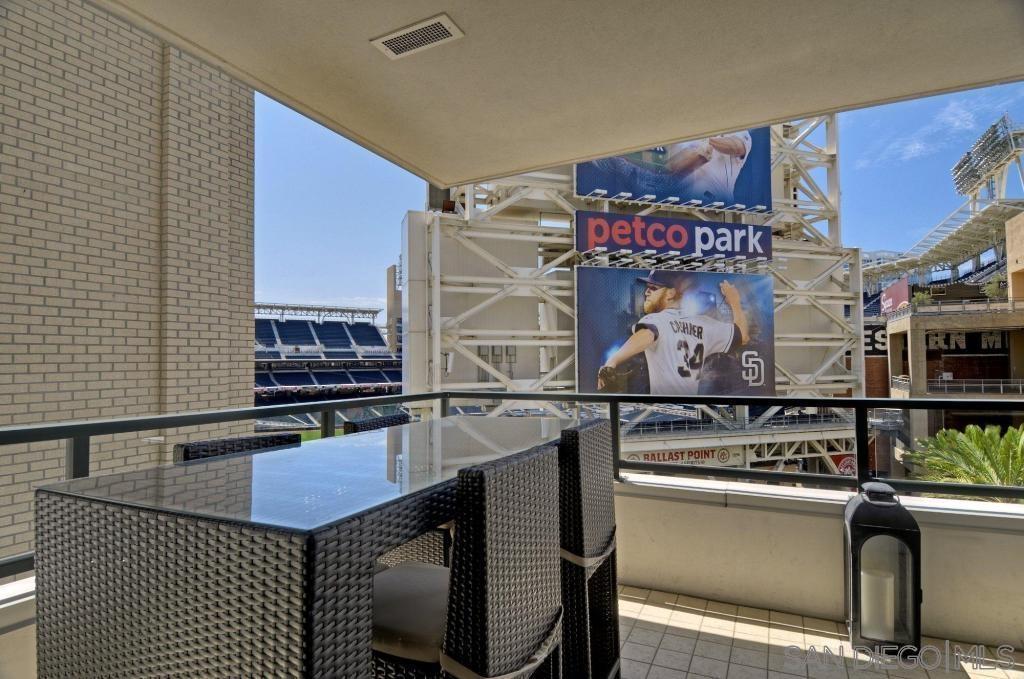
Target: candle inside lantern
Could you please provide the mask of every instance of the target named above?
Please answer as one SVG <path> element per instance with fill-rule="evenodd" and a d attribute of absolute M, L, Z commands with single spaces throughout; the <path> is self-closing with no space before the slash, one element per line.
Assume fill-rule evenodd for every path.
<path fill-rule="evenodd" d="M 894 640 L 895 633 L 895 574 L 889 571 L 874 569 L 862 569 L 860 581 L 861 589 L 861 626 L 862 634 L 865 638 L 882 641 Z"/>

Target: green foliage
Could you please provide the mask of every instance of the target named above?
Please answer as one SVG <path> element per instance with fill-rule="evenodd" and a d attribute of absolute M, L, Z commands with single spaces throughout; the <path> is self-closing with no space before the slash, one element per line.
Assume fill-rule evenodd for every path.
<path fill-rule="evenodd" d="M 907 459 L 919 468 L 915 472 L 916 478 L 932 481 L 1009 486 L 1024 486 L 1024 427 L 1008 427 L 1003 435 L 999 426 L 990 425 L 983 429 L 976 425 L 968 425 L 963 432 L 950 429 L 942 429 L 934 436 L 919 441 L 919 450 L 907 455 Z M 1009 502 L 1014 500 L 1000 499 Z"/>
<path fill-rule="evenodd" d="M 918 305 L 924 305 L 932 303 L 933 299 L 931 293 L 926 291 L 918 291 L 913 293 L 912 300 L 913 304 Z"/>
<path fill-rule="evenodd" d="M 991 299 L 1007 297 L 1007 289 L 1004 287 L 1000 287 L 1001 283 L 1005 283 L 1006 279 L 1006 274 L 1002 273 L 995 276 L 985 283 L 981 288 L 984 295 Z"/>

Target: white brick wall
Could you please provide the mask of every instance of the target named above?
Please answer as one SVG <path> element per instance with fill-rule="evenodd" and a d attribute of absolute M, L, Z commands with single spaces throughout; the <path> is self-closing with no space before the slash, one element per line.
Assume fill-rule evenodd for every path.
<path fill-rule="evenodd" d="M 0 4 L 0 425 L 248 406 L 252 404 L 253 203 L 253 92 L 231 78 L 115 17 L 77 0 L 3 0 Z M 64 445 L 48 443 L 0 448 L 0 557 L 31 549 L 31 494 L 35 484 L 63 477 Z M 96 472 L 169 461 L 172 442 L 252 430 L 246 423 L 189 432 L 150 432 L 93 439 L 91 467 Z M 144 441 L 144 437 L 165 436 L 164 444 Z"/>

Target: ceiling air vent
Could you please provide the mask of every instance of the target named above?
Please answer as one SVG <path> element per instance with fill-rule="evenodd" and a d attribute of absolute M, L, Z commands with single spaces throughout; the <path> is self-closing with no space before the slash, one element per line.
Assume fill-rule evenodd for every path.
<path fill-rule="evenodd" d="M 441 14 L 372 40 L 373 44 L 392 60 L 401 58 L 463 37 L 463 33 L 446 14 Z"/>

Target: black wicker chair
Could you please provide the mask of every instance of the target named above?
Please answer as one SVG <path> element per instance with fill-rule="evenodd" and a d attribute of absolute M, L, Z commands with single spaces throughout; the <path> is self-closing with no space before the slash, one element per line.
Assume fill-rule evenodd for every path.
<path fill-rule="evenodd" d="M 254 451 L 283 446 L 297 445 L 301 444 L 301 434 L 292 432 L 284 432 L 252 436 L 196 441 L 178 444 L 173 447 L 173 461 L 178 462 L 185 462 L 236 453 Z"/>
<path fill-rule="evenodd" d="M 408 562 L 417 562 L 448 566 L 452 543 L 450 527 L 446 525 L 416 538 L 388 552 L 377 559 L 374 570 L 378 571 Z M 357 433 L 410 423 L 410 416 L 406 413 L 396 413 L 391 415 L 354 421 L 348 421 L 343 424 L 343 434 Z"/>
<path fill-rule="evenodd" d="M 449 523 L 432 530 L 389 551 L 377 558 L 375 565 L 375 572 L 390 568 L 409 562 L 425 563 L 449 567 L 452 545 L 453 524 Z"/>
<path fill-rule="evenodd" d="M 437 565 L 406 563 L 377 574 L 374 579 L 374 669 L 377 679 L 444 677 L 491 677 L 507 675 L 556 679 L 561 676 L 561 617 L 558 519 L 558 452 L 551 444 L 460 471 L 456 495 L 456 529 L 451 570 Z"/>
<path fill-rule="evenodd" d="M 594 420 L 563 431 L 559 451 L 560 503 L 562 563 L 562 584 L 564 615 L 563 630 L 563 662 L 566 676 L 576 678 L 619 677 L 619 640 L 615 538 L 615 519 L 611 429 L 609 420 Z"/>
<path fill-rule="evenodd" d="M 406 413 L 395 413 L 395 414 L 355 421 L 347 421 L 343 423 L 343 433 L 348 434 L 369 431 L 394 426 L 406 424 L 410 423 L 410 416 Z"/>

